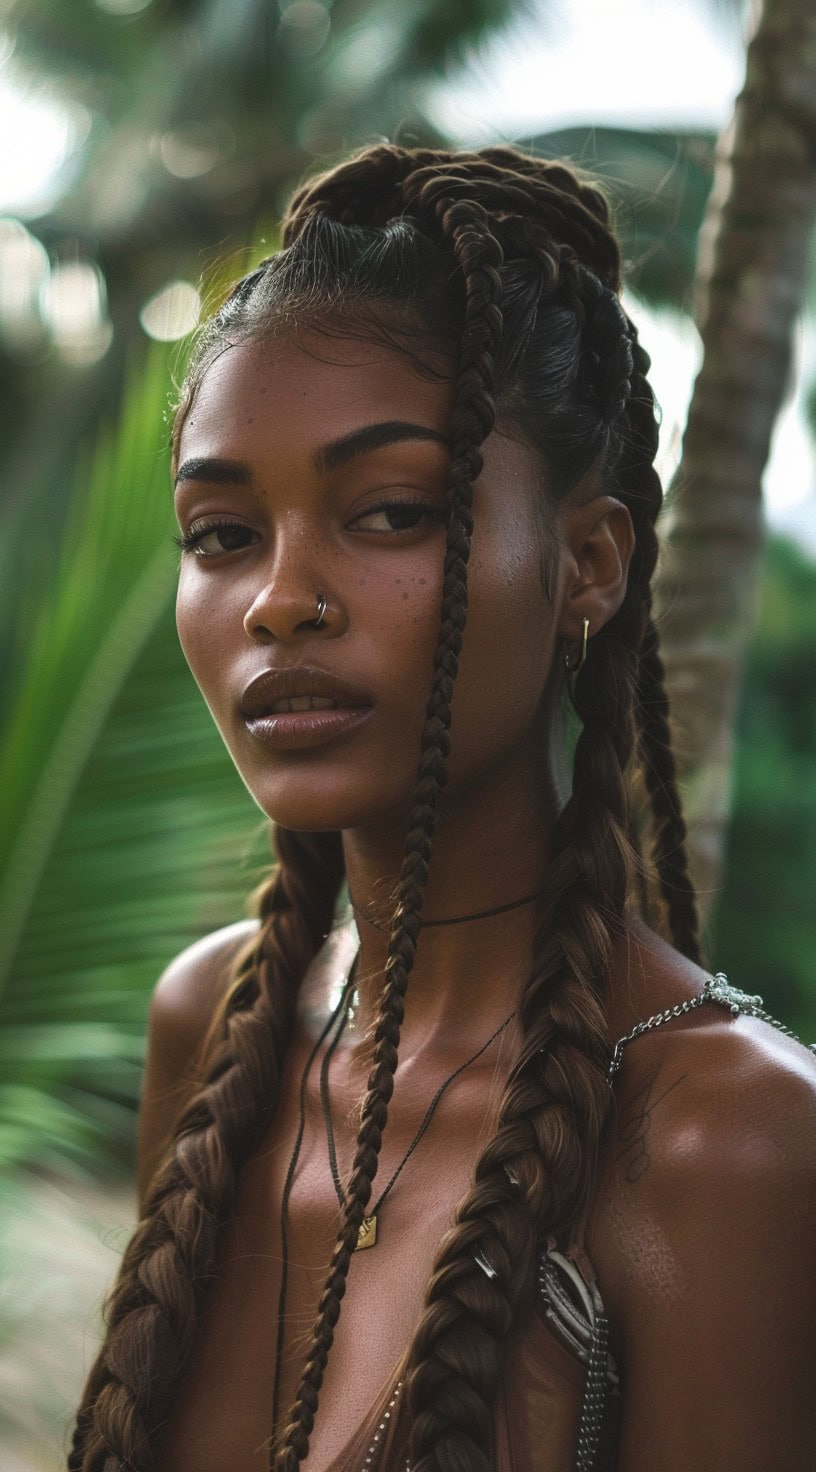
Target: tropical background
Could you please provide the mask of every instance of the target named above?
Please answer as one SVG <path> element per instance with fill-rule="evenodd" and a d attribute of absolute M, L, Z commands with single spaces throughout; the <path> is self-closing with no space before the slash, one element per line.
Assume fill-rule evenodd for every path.
<path fill-rule="evenodd" d="M 816 372 L 812 222 L 816 204 L 816 22 L 793 0 L 744 6 L 724 0 L 573 0 L 115 0 L 0 0 L 0 772 L 0 1460 L 6 1472 L 59 1468 L 80 1386 L 96 1345 L 100 1300 L 134 1221 L 133 1142 L 149 995 L 160 972 L 185 944 L 244 915 L 245 897 L 270 863 L 266 825 L 231 765 L 177 645 L 173 608 L 177 563 L 168 476 L 168 410 L 191 328 L 227 280 L 274 246 L 279 211 L 292 185 L 351 146 L 381 138 L 471 145 L 508 138 L 599 172 L 614 203 L 628 262 L 627 304 L 651 353 L 662 412 L 661 467 L 668 486 L 660 611 L 710 959 L 808 1040 L 816 1038 Z"/>

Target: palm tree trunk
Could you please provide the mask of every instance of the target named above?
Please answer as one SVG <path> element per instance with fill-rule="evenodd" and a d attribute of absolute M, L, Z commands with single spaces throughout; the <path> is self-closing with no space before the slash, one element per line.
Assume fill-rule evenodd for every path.
<path fill-rule="evenodd" d="M 731 121 L 718 142 L 713 187 L 700 237 L 695 310 L 704 356 L 693 394 L 678 471 L 672 483 L 662 530 L 665 536 L 658 593 L 662 639 L 689 829 L 690 860 L 705 914 L 719 882 L 729 803 L 734 719 L 745 650 L 753 626 L 764 536 L 761 483 L 775 421 L 790 380 L 793 333 L 805 292 L 810 234 L 816 208 L 816 8 L 813 0 L 767 0 L 757 5 L 747 55 L 746 79 Z"/>

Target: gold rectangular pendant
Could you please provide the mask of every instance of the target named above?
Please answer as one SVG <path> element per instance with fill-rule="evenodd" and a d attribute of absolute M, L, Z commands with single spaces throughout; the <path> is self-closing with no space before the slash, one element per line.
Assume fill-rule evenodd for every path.
<path fill-rule="evenodd" d="M 372 1217 L 364 1219 L 358 1230 L 358 1236 L 355 1250 L 360 1250 L 371 1247 L 376 1244 L 377 1234 L 377 1218 L 375 1214 Z"/>

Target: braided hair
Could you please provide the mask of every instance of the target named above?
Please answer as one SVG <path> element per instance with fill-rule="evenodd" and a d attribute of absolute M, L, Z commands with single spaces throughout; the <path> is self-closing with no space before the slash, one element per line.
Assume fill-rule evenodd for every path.
<path fill-rule="evenodd" d="M 437 815 L 446 780 L 452 696 L 465 627 L 474 481 L 482 468 L 481 446 L 499 411 L 520 428 L 547 468 L 548 496 L 556 502 L 589 471 L 630 510 L 636 545 L 623 603 L 595 638 L 569 692 L 579 720 L 572 795 L 557 820 L 546 900 L 518 1010 L 521 1041 L 501 1098 L 496 1132 L 479 1157 L 472 1182 L 438 1251 L 421 1318 L 406 1356 L 406 1387 L 385 1454 L 409 1456 L 415 1472 L 489 1472 L 494 1405 L 507 1338 L 523 1313 L 540 1243 L 573 1230 L 592 1197 L 610 1117 L 606 997 L 613 942 L 631 897 L 635 869 L 628 784 L 641 772 L 653 819 L 653 868 L 665 930 L 681 952 L 698 959 L 697 923 L 668 726 L 668 706 L 651 599 L 661 487 L 653 465 L 657 434 L 648 358 L 620 301 L 620 255 L 603 195 L 568 167 L 498 145 L 471 153 L 377 145 L 309 181 L 293 196 L 283 224 L 283 249 L 245 277 L 202 331 L 179 402 L 173 449 L 207 366 L 228 344 L 306 324 L 328 331 L 381 335 L 433 365 L 435 350 L 456 361 L 441 622 L 421 743 L 415 794 L 405 838 L 369 1075 L 346 1203 L 295 1400 L 270 1452 L 276 1472 L 293 1472 L 306 1457 L 353 1250 L 369 1202 L 388 1115 Z M 236 1193 L 237 1176 L 274 1112 L 298 984 L 329 926 L 344 872 L 339 837 L 277 830 L 278 867 L 257 893 L 258 933 L 238 958 L 203 1061 L 200 1087 L 182 1112 L 107 1306 L 107 1334 L 85 1389 L 69 1460 L 70 1472 L 148 1472 L 155 1464 L 152 1445 L 193 1342 L 203 1294 Z"/>

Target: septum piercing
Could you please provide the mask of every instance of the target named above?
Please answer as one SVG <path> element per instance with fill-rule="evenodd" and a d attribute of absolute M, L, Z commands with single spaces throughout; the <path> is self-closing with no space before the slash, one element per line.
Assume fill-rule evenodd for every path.
<path fill-rule="evenodd" d="M 325 596 L 321 594 L 317 596 L 317 614 L 313 624 L 315 628 L 322 628 L 327 608 L 327 600 Z"/>

